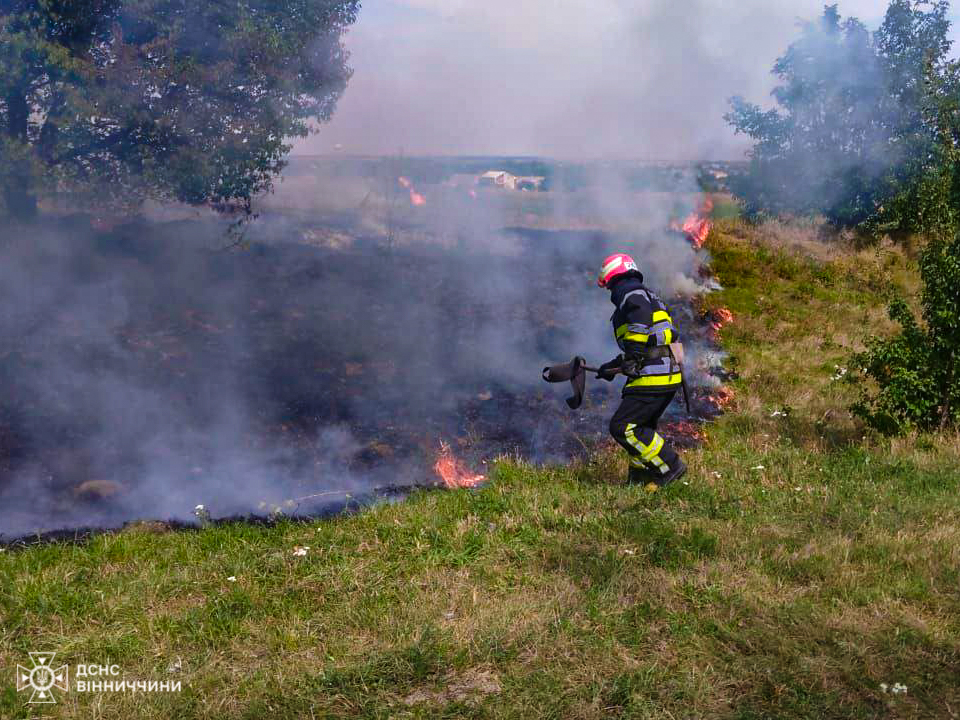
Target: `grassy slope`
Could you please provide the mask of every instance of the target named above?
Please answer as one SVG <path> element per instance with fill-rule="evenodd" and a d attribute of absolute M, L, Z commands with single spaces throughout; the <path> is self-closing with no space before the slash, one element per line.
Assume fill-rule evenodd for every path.
<path fill-rule="evenodd" d="M 724 290 L 706 302 L 730 306 L 737 319 L 723 334 L 739 376 L 735 409 L 710 428 L 707 446 L 689 454 L 689 482 L 655 495 L 617 485 L 624 461 L 612 451 L 583 466 L 541 471 L 503 461 L 491 486 L 479 492 L 433 493 L 336 521 L 260 528 L 239 525 L 172 534 L 136 528 L 79 546 L 46 546 L 0 554 L 0 717 L 28 717 L 25 698 L 12 690 L 13 668 L 31 650 L 57 650 L 62 662 L 119 663 L 130 678 L 180 679 L 186 687 L 180 695 L 69 695 L 48 715 L 79 718 L 448 717 L 955 717 L 960 711 L 960 482 L 956 469 L 960 448 L 957 437 L 890 441 L 866 437 L 844 409 L 855 388 L 829 379 L 866 328 L 883 326 L 882 291 L 892 282 L 911 283 L 905 262 L 897 253 L 840 254 L 788 228 L 754 230 L 725 219 L 710 241 Z M 907 694 L 883 693 L 880 683 L 907 685 Z M 292 556 L 296 545 L 311 546 L 307 557 Z M 180 673 L 166 671 L 179 658 Z"/>

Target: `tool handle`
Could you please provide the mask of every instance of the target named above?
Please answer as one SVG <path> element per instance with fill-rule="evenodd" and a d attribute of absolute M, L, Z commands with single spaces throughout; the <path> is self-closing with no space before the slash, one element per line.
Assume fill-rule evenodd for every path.
<path fill-rule="evenodd" d="M 599 373 L 601 369 L 584 365 L 580 367 L 586 371 L 590 372 Z M 617 368 L 615 374 L 621 374 L 622 370 L 619 368 Z"/>

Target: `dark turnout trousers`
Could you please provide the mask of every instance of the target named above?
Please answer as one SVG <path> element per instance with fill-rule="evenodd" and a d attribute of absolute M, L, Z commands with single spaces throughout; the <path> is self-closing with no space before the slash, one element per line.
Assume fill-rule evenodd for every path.
<path fill-rule="evenodd" d="M 630 457 L 631 471 L 643 471 L 653 480 L 668 473 L 680 463 L 678 455 L 657 431 L 658 422 L 674 398 L 676 390 L 663 393 L 628 394 L 624 396 L 620 405 L 610 422 L 610 433 L 626 451 Z"/>

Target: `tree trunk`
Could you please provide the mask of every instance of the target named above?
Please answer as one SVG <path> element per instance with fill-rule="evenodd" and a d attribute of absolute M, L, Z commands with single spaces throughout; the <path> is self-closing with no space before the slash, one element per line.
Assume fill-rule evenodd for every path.
<path fill-rule="evenodd" d="M 32 191 L 31 174 L 30 168 L 23 165 L 7 169 L 3 192 L 5 204 L 9 213 L 19 219 L 28 219 L 37 215 L 37 200 Z M 8 120 L 7 135 L 14 144 L 28 145 L 28 126 L 30 110 L 25 93 L 11 89 L 6 98 Z"/>

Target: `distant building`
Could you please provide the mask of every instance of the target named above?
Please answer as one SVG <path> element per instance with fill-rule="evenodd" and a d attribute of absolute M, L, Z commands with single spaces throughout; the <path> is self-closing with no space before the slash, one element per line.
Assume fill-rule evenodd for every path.
<path fill-rule="evenodd" d="M 532 191 L 537 192 L 542 191 L 546 178 L 541 176 L 517 176 L 505 171 L 489 171 L 477 178 L 475 184 L 481 187 L 523 191 Z M 461 176 L 453 176 L 457 178 Z"/>
<path fill-rule="evenodd" d="M 489 171 L 480 176 L 477 183 L 480 187 L 492 187 L 512 190 L 516 190 L 517 177 L 505 171 Z"/>

